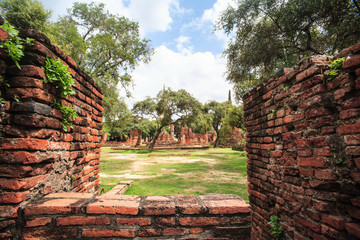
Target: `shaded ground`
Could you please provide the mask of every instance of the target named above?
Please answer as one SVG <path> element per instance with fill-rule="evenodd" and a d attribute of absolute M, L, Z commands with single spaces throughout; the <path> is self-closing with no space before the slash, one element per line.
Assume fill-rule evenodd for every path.
<path fill-rule="evenodd" d="M 156 151 L 145 150 L 135 151 L 113 150 L 109 147 L 103 147 L 101 157 L 100 187 L 104 187 L 107 192 L 120 181 L 129 180 L 134 180 L 134 185 L 125 193 L 135 195 L 174 195 L 178 194 L 195 195 L 202 195 L 212 193 L 226 194 L 230 193 L 239 195 L 247 201 L 246 159 L 245 152 L 232 151 L 231 149 L 186 150 L 154 150 Z"/>

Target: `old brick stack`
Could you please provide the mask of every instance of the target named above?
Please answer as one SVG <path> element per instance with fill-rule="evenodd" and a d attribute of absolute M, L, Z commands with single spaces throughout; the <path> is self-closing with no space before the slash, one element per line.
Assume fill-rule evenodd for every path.
<path fill-rule="evenodd" d="M 336 58 L 351 56 L 343 64 L 338 76 L 330 81 L 327 70 L 330 62 L 326 56 L 317 56 L 302 61 L 293 69 L 285 69 L 243 97 L 247 132 L 248 172 L 250 203 L 253 211 L 252 234 L 253 239 L 271 239 L 269 221 L 271 215 L 278 215 L 283 231 L 283 235 L 288 239 L 360 239 L 360 43 L 340 53 Z"/>
<path fill-rule="evenodd" d="M 233 239 L 246 240 L 250 239 L 250 223 L 251 219 L 249 205 L 236 195 L 210 195 L 197 197 L 193 196 L 137 196 L 104 194 L 99 196 L 87 193 L 58 193 L 48 195 L 40 202 L 28 205 L 24 210 L 22 230 L 24 239 L 82 239 L 86 238 L 97 239 L 109 238 L 114 239 L 193 239 Z"/>
<path fill-rule="evenodd" d="M 13 237 L 16 221 L 21 208 L 27 201 L 34 200 L 48 193 L 65 191 L 88 192 L 93 192 L 97 190 L 99 181 L 98 176 L 99 171 L 102 112 L 102 91 L 95 82 L 78 67 L 75 62 L 55 46 L 51 44 L 47 37 L 34 31 L 22 31 L 21 36 L 35 39 L 32 46 L 26 46 L 25 54 L 20 63 L 22 69 L 18 69 L 3 50 L 0 54 L 0 73 L 4 81 L 8 83 L 10 87 L 5 88 L 2 81 L 2 95 L 6 103 L 1 105 L 0 140 L 0 238 Z M 54 57 L 59 58 L 66 64 L 74 79 L 76 95 L 62 98 L 56 88 L 50 83 L 45 83 L 41 80 L 45 77 L 43 67 L 46 57 Z M 62 116 L 61 112 L 52 107 L 55 98 L 61 100 L 63 104 L 72 106 L 79 115 L 69 132 L 64 132 L 60 124 Z M 8 36 L 6 32 L 0 29 L 0 40 L 4 41 Z"/>

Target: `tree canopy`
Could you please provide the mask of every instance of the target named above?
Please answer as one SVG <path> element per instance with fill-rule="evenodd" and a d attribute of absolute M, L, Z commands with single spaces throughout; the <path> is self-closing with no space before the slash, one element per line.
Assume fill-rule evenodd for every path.
<path fill-rule="evenodd" d="M 134 114 L 136 114 L 141 117 L 150 117 L 155 120 L 157 124 L 157 128 L 155 136 L 150 146 L 150 150 L 154 148 L 156 141 L 161 132 L 163 128 L 171 124 L 180 123 L 186 125 L 196 120 L 196 115 L 200 112 L 201 108 L 201 103 L 196 100 L 196 99 L 183 89 L 177 90 L 179 91 L 174 91 L 169 88 L 163 90 L 159 92 L 155 98 L 147 97 L 145 100 L 135 103 L 133 109 Z"/>
<path fill-rule="evenodd" d="M 112 14 L 105 10 L 105 5 L 102 3 L 81 3 L 75 2 L 66 16 L 61 17 L 55 22 L 50 22 L 49 18 L 52 12 L 45 9 L 39 1 L 35 0 L 2 0 L 0 3 L 1 13 L 11 24 L 18 28 L 29 28 L 38 30 L 44 33 L 57 45 L 66 53 L 76 61 L 79 66 L 85 70 L 99 85 L 103 89 L 104 95 L 103 108 L 104 106 L 105 130 L 119 134 L 120 127 L 119 122 L 123 122 L 129 118 L 123 102 L 119 95 L 119 86 L 122 86 L 126 91 L 128 96 L 131 95 L 129 87 L 132 86 L 133 81 L 131 77 L 131 72 L 135 69 L 139 62 L 148 62 L 153 52 L 149 45 L 149 40 L 140 38 L 138 24 L 124 17 Z"/>
<path fill-rule="evenodd" d="M 43 5 L 37 0 L 2 0 L 0 3 L 0 12 L 3 17 L 13 25 L 18 28 L 29 29 L 44 30 L 45 26 L 48 22 L 51 15 L 51 11 L 44 9 Z"/>
<path fill-rule="evenodd" d="M 223 30 L 232 38 L 224 52 L 227 58 L 227 80 L 234 84 L 237 100 L 246 92 L 272 75 L 281 68 L 294 66 L 302 58 L 316 54 L 333 54 L 359 41 L 360 35 L 360 11 L 360 0 L 348 0 L 342 1 L 330 0 L 237 0 L 237 7 L 228 7 L 222 14 L 216 25 L 216 30 Z"/>

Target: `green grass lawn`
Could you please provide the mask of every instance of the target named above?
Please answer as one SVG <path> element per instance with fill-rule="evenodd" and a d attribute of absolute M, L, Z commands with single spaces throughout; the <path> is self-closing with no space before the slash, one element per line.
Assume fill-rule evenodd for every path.
<path fill-rule="evenodd" d="M 202 195 L 214 193 L 219 194 L 236 194 L 248 201 L 247 183 L 246 174 L 246 152 L 234 151 L 228 148 L 224 149 L 192 150 L 156 150 L 152 151 L 148 150 L 113 150 L 109 147 L 103 147 L 101 155 L 100 186 L 104 188 L 106 192 L 116 185 L 121 181 L 133 180 L 134 185 L 130 187 L 126 193 L 128 195 L 175 195 L 179 194 L 192 195 Z"/>

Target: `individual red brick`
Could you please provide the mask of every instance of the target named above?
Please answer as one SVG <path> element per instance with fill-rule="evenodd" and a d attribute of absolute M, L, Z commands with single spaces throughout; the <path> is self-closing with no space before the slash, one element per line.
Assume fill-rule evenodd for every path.
<path fill-rule="evenodd" d="M 178 203 L 177 205 L 181 213 L 186 214 L 199 214 L 204 210 L 200 201 L 196 196 L 192 196 L 178 195 L 176 198 Z"/>
<path fill-rule="evenodd" d="M 345 238 L 344 233 L 338 230 L 328 226 L 324 224 L 321 224 L 321 235 L 325 237 L 329 237 L 333 239 L 341 239 L 346 240 L 346 236 Z"/>
<path fill-rule="evenodd" d="M 355 97 L 357 98 L 352 98 L 342 103 L 342 107 L 347 109 L 350 108 L 359 108 L 360 106 L 360 97 Z"/>
<path fill-rule="evenodd" d="M 26 227 L 34 227 L 43 226 L 47 225 L 51 223 L 52 219 L 48 217 L 38 217 L 40 218 L 36 218 L 31 220 L 26 221 Z"/>
<path fill-rule="evenodd" d="M 359 134 L 357 135 L 348 135 L 344 137 L 345 143 L 348 145 L 360 145 L 360 136 Z"/>
<path fill-rule="evenodd" d="M 82 237 L 87 237 L 91 238 L 100 237 L 121 237 L 134 238 L 135 236 L 135 230 L 131 229 L 121 229 L 117 230 L 109 229 L 82 229 Z"/>
<path fill-rule="evenodd" d="M 332 170 L 326 169 L 325 170 L 321 169 L 316 169 L 315 172 L 315 177 L 319 179 L 326 180 L 334 180 L 338 179 L 338 177 Z"/>
<path fill-rule="evenodd" d="M 79 216 L 71 216 L 69 217 L 57 218 L 57 226 L 62 226 L 81 225 L 109 225 L 110 223 L 110 219 L 107 217 L 97 217 L 85 216 L 87 217 Z"/>
<path fill-rule="evenodd" d="M 14 190 L 27 190 L 33 187 L 39 183 L 41 181 L 45 179 L 48 175 L 39 175 L 41 176 L 36 176 L 27 178 L 17 179 L 0 179 L 0 186 L 5 189 Z"/>
<path fill-rule="evenodd" d="M 293 217 L 294 221 L 295 221 L 308 228 L 315 232 L 320 233 L 321 231 L 321 225 L 318 223 L 310 219 L 306 219 L 301 217 L 297 215 L 296 215 Z"/>
<path fill-rule="evenodd" d="M 0 41 L 5 42 L 5 41 L 9 36 L 9 35 L 4 29 L 0 28 Z"/>
<path fill-rule="evenodd" d="M 146 229 L 139 229 L 137 233 L 137 236 L 142 237 L 149 237 L 162 236 L 162 232 L 160 228 L 156 229 L 150 228 Z"/>
<path fill-rule="evenodd" d="M 28 99 L 37 100 L 42 102 L 53 103 L 54 99 L 54 96 L 48 93 L 41 89 L 35 88 L 30 91 L 28 89 L 24 88 L 10 88 L 6 93 L 8 98 L 12 98 L 15 96 L 19 98 L 20 99 Z"/>
<path fill-rule="evenodd" d="M 74 239 L 76 238 L 78 234 L 78 230 L 76 229 L 59 229 L 43 230 L 35 229 L 33 230 L 26 230 L 24 234 L 22 239 L 28 240 L 33 239 Z"/>
<path fill-rule="evenodd" d="M 301 108 L 305 109 L 309 107 L 314 106 L 314 105 L 322 103 L 322 97 L 319 95 L 315 95 L 317 96 L 313 96 L 301 102 Z"/>
<path fill-rule="evenodd" d="M 250 206 L 243 200 L 227 200 L 213 201 L 209 200 L 209 201 L 204 200 L 205 206 L 207 207 L 210 214 L 229 214 L 242 213 L 246 213 L 250 212 Z"/>
<path fill-rule="evenodd" d="M 325 140 L 325 137 L 318 137 L 314 138 L 308 139 L 306 141 L 308 146 L 313 147 L 321 147 L 326 145 L 327 144 Z"/>
<path fill-rule="evenodd" d="M 309 110 L 305 112 L 305 116 L 307 120 L 308 119 L 316 117 L 330 114 L 329 110 L 323 107 L 317 107 L 319 108 L 314 108 Z"/>
<path fill-rule="evenodd" d="M 360 65 L 360 55 L 356 55 L 354 56 L 353 56 L 349 58 L 343 63 L 342 68 L 346 69 L 349 68 L 355 67 L 359 65 Z"/>
<path fill-rule="evenodd" d="M 91 203 L 87 206 L 87 213 L 94 214 L 118 214 L 137 215 L 138 213 L 139 205 L 139 201 L 129 201 L 123 200 L 125 201 L 115 200 L 107 200 L 103 199 L 105 200 L 99 200 L 95 202 Z"/>
<path fill-rule="evenodd" d="M 21 202 L 26 200 L 30 193 L 30 191 L 26 191 L 24 192 L 0 192 L 0 203 L 7 203 L 5 204 L 14 203 L 21 203 Z"/>
<path fill-rule="evenodd" d="M 296 76 L 296 82 L 300 82 L 307 78 L 308 78 L 316 74 L 320 73 L 320 70 L 321 68 L 317 66 L 311 66 L 311 67 L 305 70 L 300 73 L 299 72 Z"/>
<path fill-rule="evenodd" d="M 0 205 L 0 218 L 14 218 L 18 216 L 17 211 L 19 207 L 18 206 L 4 205 Z"/>
<path fill-rule="evenodd" d="M 204 232 L 204 229 L 202 228 L 190 228 L 190 234 L 196 234 L 194 235 L 199 234 L 200 234 Z"/>
<path fill-rule="evenodd" d="M 117 225 L 124 226 L 144 226 L 151 225 L 151 219 L 149 218 L 117 218 L 116 221 Z"/>
<path fill-rule="evenodd" d="M 351 133 L 360 133 L 360 121 L 356 122 L 358 123 L 352 124 L 344 124 L 338 127 L 336 131 L 338 131 L 336 132 L 342 134 Z"/>
<path fill-rule="evenodd" d="M 325 214 L 322 214 L 321 217 L 322 222 L 327 224 L 335 228 L 336 229 L 341 230 L 345 229 L 346 226 L 345 226 L 348 221 L 345 217 L 341 216 L 337 216 Z"/>
<path fill-rule="evenodd" d="M 360 172 L 353 172 L 355 173 L 351 173 L 350 175 L 355 182 L 360 183 Z"/>
<path fill-rule="evenodd" d="M 186 230 L 182 228 L 165 228 L 163 231 L 163 235 L 165 236 L 169 235 L 176 236 L 182 236 L 186 234 Z"/>
<path fill-rule="evenodd" d="M 325 158 L 321 157 L 309 157 L 305 158 L 299 157 L 297 158 L 297 162 L 299 166 L 310 167 L 325 167 L 327 166 L 327 162 L 326 162 Z"/>
<path fill-rule="evenodd" d="M 224 219 L 225 218 L 219 217 L 181 217 L 179 220 L 180 225 L 185 226 L 212 226 L 216 225 L 225 224 Z"/>
<path fill-rule="evenodd" d="M 147 196 L 144 202 L 142 207 L 143 209 L 143 215 L 171 215 L 175 214 L 175 206 L 174 197 L 172 196 Z"/>
<path fill-rule="evenodd" d="M 346 223 L 346 230 L 353 236 L 359 239 L 360 239 L 360 224 L 354 223 Z"/>
<path fill-rule="evenodd" d="M 23 65 L 22 64 L 20 72 L 19 69 L 15 66 L 13 66 L 9 68 L 9 73 L 13 75 L 20 76 L 24 76 L 37 78 L 42 79 L 45 77 L 45 73 L 43 69 L 40 67 L 38 67 L 30 65 Z"/>
<path fill-rule="evenodd" d="M 332 155 L 331 152 L 331 151 L 330 147 L 325 147 L 323 148 L 314 150 L 314 155 L 317 156 L 328 156 L 328 157 Z"/>
<path fill-rule="evenodd" d="M 34 203 L 27 206 L 24 211 L 26 216 L 34 215 L 51 214 L 55 214 L 78 213 L 80 208 L 86 201 L 83 199 L 50 199 L 38 204 Z"/>

